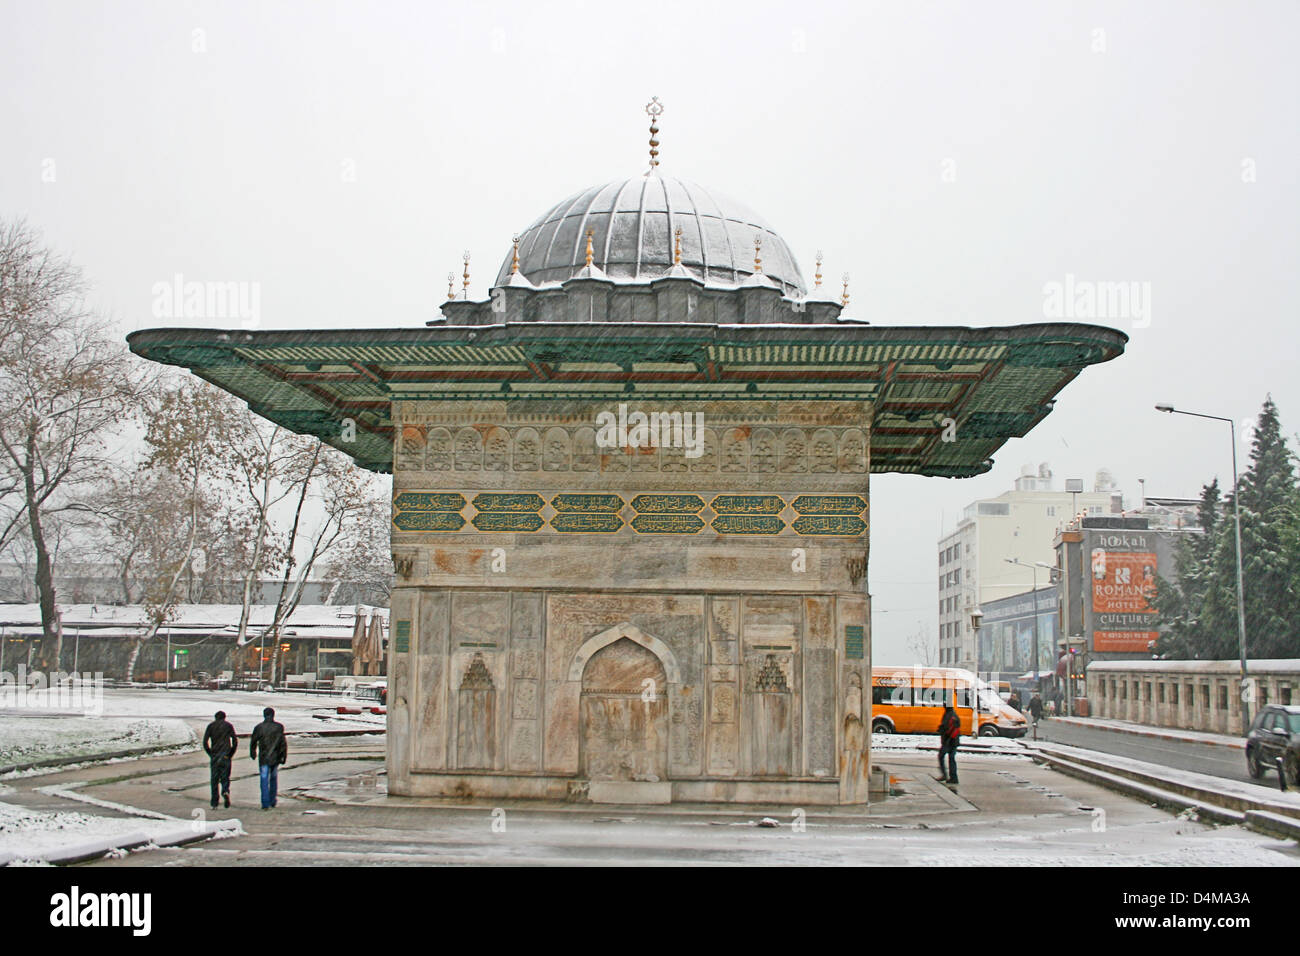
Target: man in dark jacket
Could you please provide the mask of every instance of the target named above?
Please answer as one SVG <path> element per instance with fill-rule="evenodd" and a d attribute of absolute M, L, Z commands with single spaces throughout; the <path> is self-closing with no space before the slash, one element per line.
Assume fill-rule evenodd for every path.
<path fill-rule="evenodd" d="M 1041 719 L 1043 711 L 1043 703 L 1040 694 L 1035 692 L 1031 698 L 1028 707 L 1034 723 L 1036 723 Z"/>
<path fill-rule="evenodd" d="M 940 742 L 939 759 L 940 779 L 944 782 L 954 785 L 958 783 L 955 756 L 961 729 L 960 724 L 960 719 L 951 705 L 946 705 L 939 729 Z M 946 775 L 944 763 L 945 753 L 948 759 L 948 765 Z"/>
<path fill-rule="evenodd" d="M 249 738 L 250 756 L 259 761 L 261 788 L 261 808 L 265 810 L 273 808 L 277 805 L 278 767 L 287 761 L 287 745 L 283 725 L 273 720 L 274 709 L 267 706 L 264 710 L 264 721 L 256 726 Z"/>
<path fill-rule="evenodd" d="M 211 807 L 215 810 L 218 806 L 218 793 L 219 787 L 226 808 L 230 808 L 230 775 L 232 759 L 237 749 L 237 736 L 233 727 L 226 719 L 226 714 L 222 711 L 217 711 L 213 720 L 206 728 L 203 740 L 203 748 L 210 760 Z"/>

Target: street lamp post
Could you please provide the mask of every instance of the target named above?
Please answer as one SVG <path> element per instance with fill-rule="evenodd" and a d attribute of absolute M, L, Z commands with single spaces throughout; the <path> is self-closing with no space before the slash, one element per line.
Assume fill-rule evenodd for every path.
<path fill-rule="evenodd" d="M 1033 575 L 1033 590 L 1031 594 L 1031 612 L 1033 617 L 1034 651 L 1033 670 L 1035 687 L 1037 688 L 1039 679 L 1040 648 L 1039 633 L 1039 623 L 1037 609 L 1037 566 L 1025 563 L 1013 558 L 1005 558 L 1005 562 L 1030 568 Z"/>
<path fill-rule="evenodd" d="M 1247 678 L 1246 635 L 1243 580 L 1238 478 L 1234 419 L 1176 409 L 1172 404 L 1162 402 L 1155 406 L 1156 410 L 1172 414 L 1181 414 L 1229 423 L 1232 449 L 1234 524 L 1236 568 L 1239 650 L 1242 690 L 1245 690 Z M 1242 696 L 1242 720 L 1243 736 L 1248 735 L 1250 727 L 1249 702 Z"/>

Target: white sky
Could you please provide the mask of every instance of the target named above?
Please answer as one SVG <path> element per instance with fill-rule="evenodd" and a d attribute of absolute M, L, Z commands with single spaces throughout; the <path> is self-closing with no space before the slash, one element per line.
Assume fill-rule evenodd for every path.
<path fill-rule="evenodd" d="M 1300 245 L 1297 173 L 1300 7 L 1293 2 L 661 3 L 617 9 L 606 3 L 36 3 L 1 0 L 0 26 L 0 216 L 24 216 L 87 271 L 98 304 L 127 330 L 163 324 L 151 316 L 152 286 L 179 273 L 191 280 L 260 282 L 263 328 L 416 326 L 433 316 L 463 249 L 473 250 L 474 295 L 484 296 L 514 232 L 578 188 L 644 170 L 647 133 L 643 104 L 660 96 L 663 171 L 716 187 L 758 210 L 788 241 L 810 279 L 815 249 L 825 249 L 827 276 L 852 272 L 850 314 L 879 324 L 998 325 L 1043 321 L 1043 284 L 1065 279 L 1150 282 L 1151 325 L 1135 329 L 1125 357 L 1085 372 L 1032 435 L 1006 445 L 992 474 L 965 481 L 875 476 L 870 584 L 877 660 L 902 660 L 908 631 L 936 625 L 935 540 L 968 501 L 1008 490 L 1021 464 L 1049 461 L 1059 480 L 1109 467 L 1129 495 L 1144 476 L 1149 495 L 1192 496 L 1205 479 L 1231 474 L 1226 426 L 1155 413 L 1155 400 L 1244 420 L 1271 390 L 1289 431 L 1300 429 L 1300 377 L 1296 373 Z M 1253 161 L 1256 182 L 1243 182 L 1243 160 Z"/>

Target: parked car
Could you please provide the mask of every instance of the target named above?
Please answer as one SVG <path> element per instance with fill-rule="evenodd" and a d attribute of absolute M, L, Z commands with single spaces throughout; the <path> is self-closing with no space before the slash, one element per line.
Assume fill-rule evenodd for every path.
<path fill-rule="evenodd" d="M 1247 768 L 1252 778 L 1259 779 L 1269 770 L 1277 770 L 1277 760 L 1281 758 L 1288 785 L 1296 784 L 1300 773 L 1300 706 L 1290 705 L 1268 705 L 1261 709 L 1253 722 L 1246 741 Z"/>

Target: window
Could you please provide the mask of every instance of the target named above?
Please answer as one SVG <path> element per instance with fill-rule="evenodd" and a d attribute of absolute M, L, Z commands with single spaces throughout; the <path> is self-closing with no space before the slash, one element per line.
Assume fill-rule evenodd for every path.
<path fill-rule="evenodd" d="M 912 702 L 912 689 L 910 685 L 900 686 L 884 686 L 873 683 L 872 690 L 872 704 L 878 706 L 884 705 L 893 706 L 910 706 Z"/>
<path fill-rule="evenodd" d="M 1201 704 L 1204 709 L 1208 710 L 1210 706 L 1210 687 L 1208 683 L 1200 685 L 1201 695 Z"/>
<path fill-rule="evenodd" d="M 1056 506 L 1047 506 L 1046 513 L 1048 517 L 1054 517 L 1056 514 Z"/>
<path fill-rule="evenodd" d="M 1290 685 L 1283 685 L 1280 689 L 1281 703 L 1284 705 L 1291 705 L 1292 701 L 1292 694 Z"/>
<path fill-rule="evenodd" d="M 1172 683 L 1169 688 L 1170 698 L 1170 703 L 1176 706 L 1179 702 L 1179 685 L 1176 683 Z"/>
<path fill-rule="evenodd" d="M 1226 684 L 1221 683 L 1218 688 L 1218 709 L 1225 711 L 1229 708 L 1228 697 L 1228 689 Z"/>
<path fill-rule="evenodd" d="M 1127 692 L 1128 682 L 1124 681 L 1119 684 L 1120 693 L 1119 698 L 1121 700 L 1127 700 Z"/>
<path fill-rule="evenodd" d="M 1004 502 L 979 502 L 977 512 L 979 515 L 992 516 L 1009 516 L 1009 504 Z"/>
<path fill-rule="evenodd" d="M 1157 702 L 1162 704 L 1166 702 L 1165 699 L 1166 696 L 1165 691 L 1165 685 L 1163 682 L 1159 682 L 1157 686 Z"/>
<path fill-rule="evenodd" d="M 1147 703 L 1152 703 L 1152 682 L 1149 681 L 1145 683 L 1145 696 L 1144 698 Z"/>

